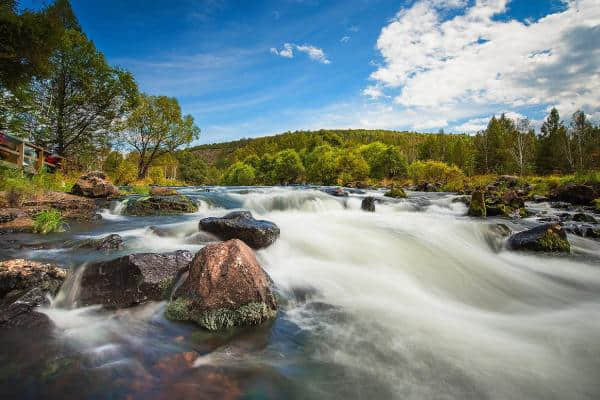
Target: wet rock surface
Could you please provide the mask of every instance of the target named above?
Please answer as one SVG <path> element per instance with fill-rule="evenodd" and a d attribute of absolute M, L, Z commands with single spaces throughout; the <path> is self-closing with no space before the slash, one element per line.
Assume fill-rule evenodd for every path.
<path fill-rule="evenodd" d="M 124 308 L 152 300 L 161 300 L 167 298 L 175 279 L 179 273 L 186 269 L 192 258 L 192 254 L 188 251 L 179 250 L 171 253 L 143 253 L 133 254 L 106 261 L 99 262 L 87 265 L 81 275 L 80 291 L 75 302 L 80 306 L 96 304 L 100 304 L 110 308 Z"/>
<path fill-rule="evenodd" d="M 375 212 L 375 198 L 371 196 L 364 198 L 361 203 L 361 209 L 365 211 L 371 212 Z"/>
<path fill-rule="evenodd" d="M 337 197 L 347 197 L 350 195 L 347 191 L 340 187 L 337 187 L 333 188 L 326 188 L 322 189 L 322 191 L 330 195 Z"/>
<path fill-rule="evenodd" d="M 471 196 L 468 213 L 469 216 L 478 217 L 486 217 L 486 210 L 485 195 L 483 191 L 474 191 Z"/>
<path fill-rule="evenodd" d="M 71 191 L 71 193 L 75 195 L 93 198 L 102 198 L 115 197 L 120 194 L 118 189 L 116 186 L 109 182 L 108 177 L 102 172 L 98 171 L 94 171 L 81 176 L 74 185 Z"/>
<path fill-rule="evenodd" d="M 272 222 L 264 220 L 256 220 L 249 211 L 239 211 L 230 213 L 222 217 L 211 217 L 202 219 L 199 224 L 199 228 L 204 231 L 209 232 L 224 240 L 235 239 L 240 239 L 254 249 L 258 249 L 267 247 L 275 242 L 280 234 L 280 230 L 278 226 Z"/>
<path fill-rule="evenodd" d="M 268 275 L 260 266 L 252 249 L 240 240 L 235 239 L 220 243 L 208 245 L 198 252 L 190 264 L 188 277 L 174 293 L 174 299 L 167 308 L 166 316 L 171 320 L 184 321 L 192 321 L 209 330 L 216 331 L 236 326 L 255 325 L 272 318 L 276 315 L 277 305 L 276 300 L 271 290 L 272 281 Z"/>
<path fill-rule="evenodd" d="M 576 205 L 592 205 L 593 202 L 600 194 L 591 186 L 580 184 L 566 184 L 566 185 L 556 188 L 550 196 L 551 199 L 557 201 L 565 202 Z"/>
<path fill-rule="evenodd" d="M 173 196 L 146 196 L 139 198 L 130 198 L 127 202 L 124 214 L 136 216 L 167 215 L 177 215 L 187 213 L 198 212 L 198 207 L 196 203 L 186 196 L 180 195 L 175 195 Z"/>
<path fill-rule="evenodd" d="M 570 244 L 567 238 L 566 232 L 560 224 L 554 224 L 550 223 L 520 232 L 509 237 L 506 245 L 513 250 L 523 250 L 541 252 L 564 252 L 568 253 L 570 250 Z"/>
<path fill-rule="evenodd" d="M 25 328 L 47 328 L 51 326 L 51 322 L 45 315 L 35 311 L 36 307 L 47 304 L 49 296 L 55 296 L 67 275 L 67 271 L 53 264 L 31 261 L 23 259 L 14 259 L 0 262 L 0 328 L 20 327 Z"/>

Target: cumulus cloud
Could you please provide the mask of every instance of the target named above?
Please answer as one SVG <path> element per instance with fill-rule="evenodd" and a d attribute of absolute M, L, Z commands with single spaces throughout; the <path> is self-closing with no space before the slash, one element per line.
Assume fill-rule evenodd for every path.
<path fill-rule="evenodd" d="M 371 75 L 377 86 L 384 86 L 399 107 L 417 110 L 428 110 L 435 113 L 449 111 L 453 114 L 464 114 L 466 109 L 472 108 L 471 117 L 481 116 L 480 109 L 516 109 L 530 105 L 557 106 L 564 115 L 580 107 L 592 114 L 600 112 L 600 2 L 596 0 L 566 0 L 564 10 L 550 14 L 536 21 L 521 22 L 516 20 L 494 18 L 508 11 L 509 0 L 476 0 L 473 5 L 465 0 L 419 0 L 410 7 L 402 10 L 382 29 L 376 45 L 383 59 L 382 63 Z M 478 120 L 466 122 L 465 128 L 479 127 Z M 459 8 L 463 9 L 449 13 L 449 8 Z"/>
<path fill-rule="evenodd" d="M 273 48 L 270 49 L 270 52 L 276 55 L 287 58 L 293 58 L 295 51 L 307 54 L 309 58 L 315 61 L 325 64 L 330 64 L 330 61 L 327 57 L 323 50 L 317 47 L 308 44 L 300 45 L 295 44 L 291 43 L 284 43 L 281 49 Z"/>
<path fill-rule="evenodd" d="M 362 92 L 363 95 L 368 97 L 374 100 L 383 97 L 384 95 L 383 91 L 379 87 L 375 86 L 367 86 Z"/>

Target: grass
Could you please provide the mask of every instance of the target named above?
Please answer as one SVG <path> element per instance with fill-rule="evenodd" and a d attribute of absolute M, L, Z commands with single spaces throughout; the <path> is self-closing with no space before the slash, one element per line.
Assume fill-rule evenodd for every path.
<path fill-rule="evenodd" d="M 54 232 L 63 232 L 67 225 L 63 219 L 60 211 L 53 209 L 48 210 L 44 210 L 38 213 L 34 218 L 34 233 L 46 234 Z"/>
<path fill-rule="evenodd" d="M 0 168 L 0 191 L 6 191 L 8 196 L 9 203 L 13 201 L 15 206 L 19 206 L 24 199 L 33 197 L 48 192 L 69 192 L 79 175 L 77 172 L 66 176 L 59 172 L 51 174 L 44 170 L 36 175 L 29 175 L 18 169 L 8 168 Z"/>

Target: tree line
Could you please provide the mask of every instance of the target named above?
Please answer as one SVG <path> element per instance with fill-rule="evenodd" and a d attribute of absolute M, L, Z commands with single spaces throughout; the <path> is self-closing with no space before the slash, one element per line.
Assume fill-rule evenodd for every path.
<path fill-rule="evenodd" d="M 58 0 L 38 11 L 20 10 L 15 0 L 5 0 L 0 7 L 0 35 L 3 39 L 0 48 L 0 130 L 27 139 L 36 144 L 50 149 L 59 155 L 67 157 L 85 169 L 101 167 L 112 148 L 136 154 L 136 177 L 141 178 L 146 175 L 150 166 L 159 158 L 198 138 L 200 132 L 190 115 L 183 115 L 177 99 L 141 93 L 133 75 L 125 69 L 110 64 L 83 31 L 68 0 Z"/>

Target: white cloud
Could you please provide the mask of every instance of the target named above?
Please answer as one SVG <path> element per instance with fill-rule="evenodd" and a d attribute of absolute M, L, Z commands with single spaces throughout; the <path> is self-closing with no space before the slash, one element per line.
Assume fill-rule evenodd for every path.
<path fill-rule="evenodd" d="M 569 0 L 565 2 L 565 9 L 532 22 L 525 23 L 514 20 L 500 20 L 492 18 L 508 10 L 509 0 L 478 0 L 450 18 L 446 18 L 448 8 L 465 7 L 467 0 L 419 0 L 409 8 L 401 10 L 391 22 L 382 29 L 376 45 L 384 61 L 371 75 L 377 86 L 387 87 L 386 92 L 395 94 L 394 101 L 401 107 L 420 111 L 424 120 L 434 120 L 441 116 L 452 121 L 443 111 L 456 115 L 467 114 L 467 118 L 482 115 L 481 110 L 515 109 L 530 105 L 556 106 L 565 117 L 579 107 L 592 114 L 600 112 L 600 4 L 599 0 Z M 466 122 L 464 127 L 473 128 L 482 124 Z M 436 114 L 426 114 L 427 110 Z"/>
<path fill-rule="evenodd" d="M 349 36 L 343 36 L 340 40 L 341 43 L 346 43 L 352 38 Z"/>
<path fill-rule="evenodd" d="M 380 98 L 384 96 L 384 94 L 380 87 L 374 86 L 367 86 L 362 92 L 363 95 L 368 97 L 371 99 L 375 100 Z"/>
<path fill-rule="evenodd" d="M 270 49 L 270 52 L 276 55 L 287 58 L 294 58 L 294 51 L 302 52 L 308 55 L 310 59 L 320 62 L 324 64 L 330 64 L 330 61 L 327 57 L 323 50 L 317 47 L 308 44 L 300 45 L 295 44 L 291 43 L 284 43 L 281 49 L 273 48 Z"/>

